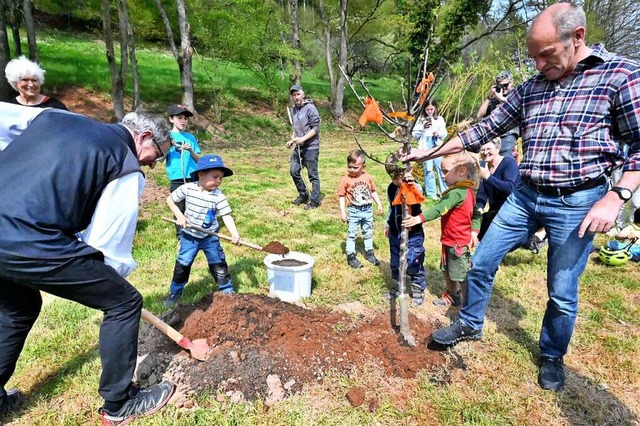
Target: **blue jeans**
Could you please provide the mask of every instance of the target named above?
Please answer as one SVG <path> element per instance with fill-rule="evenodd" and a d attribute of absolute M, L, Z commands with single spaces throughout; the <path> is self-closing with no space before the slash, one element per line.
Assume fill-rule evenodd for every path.
<path fill-rule="evenodd" d="M 516 142 L 518 137 L 517 135 L 513 133 L 502 135 L 501 140 L 501 146 L 499 154 L 504 157 L 513 157 L 513 152 L 515 149 Z"/>
<path fill-rule="evenodd" d="M 411 294 L 423 293 L 427 286 L 424 264 L 425 253 L 424 244 L 424 232 L 417 232 L 408 236 L 407 253 L 407 267 L 406 274 L 410 277 L 411 283 Z M 397 291 L 397 282 L 399 278 L 400 254 L 401 249 L 400 247 L 401 239 L 400 235 L 392 235 L 390 232 L 389 236 L 391 277 L 394 281 L 393 285 L 393 289 Z"/>
<path fill-rule="evenodd" d="M 310 196 L 301 174 L 303 166 L 307 168 L 308 178 L 312 187 L 309 201 L 318 205 L 320 204 L 320 183 L 318 167 L 319 155 L 319 150 L 301 150 L 295 147 L 290 160 L 290 174 L 300 196 L 305 197 Z"/>
<path fill-rule="evenodd" d="M 225 255 L 218 238 L 214 236 L 209 236 L 202 238 L 194 237 L 182 231 L 180 238 L 180 246 L 177 261 L 177 263 L 189 268 L 193 263 L 199 250 L 202 250 L 206 258 L 209 265 L 226 264 Z M 172 294 L 181 294 L 188 281 L 188 276 L 181 275 L 181 279 L 177 283 L 174 274 L 174 278 L 171 283 L 170 290 Z M 226 284 L 232 284 L 230 283 L 218 283 L 221 288 Z"/>
<path fill-rule="evenodd" d="M 549 298 L 542 325 L 539 343 L 541 356 L 561 357 L 565 355 L 573 332 L 578 306 L 578 281 L 587 264 L 594 235 L 586 235 L 582 238 L 577 237 L 579 226 L 591 207 L 604 196 L 607 189 L 605 185 L 559 197 L 542 195 L 524 183 L 520 183 L 501 208 L 477 248 L 472 260 L 472 267 L 467 276 L 467 298 L 460 313 L 460 318 L 464 324 L 477 330 L 482 328 L 493 286 L 496 271 L 506 254 L 521 240 L 529 237 L 543 225 L 549 236 L 547 275 L 547 289 Z"/>
<path fill-rule="evenodd" d="M 449 188 L 444 181 L 441 165 L 442 160 L 440 157 L 432 160 L 428 160 L 423 163 L 423 167 L 425 183 L 425 193 L 427 197 L 433 199 L 438 197 L 438 189 L 440 194 L 441 194 Z M 427 149 L 434 148 L 437 144 L 437 138 L 432 137 L 427 139 Z M 437 175 L 437 188 L 436 185 L 436 173 Z"/>
<path fill-rule="evenodd" d="M 362 206 L 348 206 L 348 226 L 346 244 L 345 250 L 347 255 L 355 254 L 355 241 L 358 235 L 358 231 L 362 228 L 362 237 L 364 241 L 364 245 L 365 251 L 369 251 L 373 250 L 373 204 Z"/>

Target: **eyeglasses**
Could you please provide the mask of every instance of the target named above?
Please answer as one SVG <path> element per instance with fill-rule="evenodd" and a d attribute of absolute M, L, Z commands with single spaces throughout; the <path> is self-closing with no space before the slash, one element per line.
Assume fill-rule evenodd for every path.
<path fill-rule="evenodd" d="M 152 141 L 155 146 L 157 151 L 158 151 L 158 155 L 156 159 L 153 161 L 157 162 L 160 162 L 164 161 L 167 154 L 163 152 L 161 146 L 156 140 L 152 138 Z"/>

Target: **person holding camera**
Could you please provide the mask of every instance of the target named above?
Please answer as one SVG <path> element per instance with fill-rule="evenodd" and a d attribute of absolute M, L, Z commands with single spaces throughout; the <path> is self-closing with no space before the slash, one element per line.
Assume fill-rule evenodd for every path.
<path fill-rule="evenodd" d="M 169 120 L 173 126 L 171 131 L 172 145 L 166 157 L 166 171 L 170 184 L 171 193 L 183 184 L 194 181 L 190 176 L 195 170 L 200 157 L 201 150 L 194 135 L 186 131 L 190 117 L 193 117 L 193 113 L 188 110 L 184 105 L 171 105 L 168 111 Z M 176 204 L 183 214 L 185 210 L 185 202 L 181 201 Z M 176 236 L 179 240 L 182 227 L 176 225 Z"/>
<path fill-rule="evenodd" d="M 477 119 L 479 120 L 491 114 L 496 107 L 506 101 L 507 96 L 513 88 L 513 75 L 508 71 L 501 71 L 496 78 L 496 84 L 492 86 L 487 97 L 483 102 L 477 114 Z M 499 154 L 504 157 L 515 157 L 514 153 L 515 151 L 516 141 L 519 136 L 518 129 L 516 128 L 501 136 L 501 146 Z"/>

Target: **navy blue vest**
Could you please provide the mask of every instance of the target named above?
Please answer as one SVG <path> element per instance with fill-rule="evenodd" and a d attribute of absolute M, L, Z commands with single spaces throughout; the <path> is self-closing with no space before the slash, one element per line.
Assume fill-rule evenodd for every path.
<path fill-rule="evenodd" d="M 127 129 L 120 124 L 103 124 L 80 115 L 57 110 L 46 110 L 36 117 L 29 127 L 0 153 L 0 256 L 42 259 L 62 259 L 98 253 L 95 249 L 77 240 L 75 234 L 85 229 L 89 224 L 103 190 L 111 181 L 129 173 L 141 171 L 136 157 L 134 141 Z"/>

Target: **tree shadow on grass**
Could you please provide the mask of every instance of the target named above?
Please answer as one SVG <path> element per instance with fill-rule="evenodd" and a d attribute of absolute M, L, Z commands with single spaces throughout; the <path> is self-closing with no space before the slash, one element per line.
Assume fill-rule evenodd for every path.
<path fill-rule="evenodd" d="M 622 425 L 638 424 L 639 418 L 627 406 L 608 390 L 600 389 L 594 380 L 564 365 L 567 378 L 564 391 L 556 393 L 557 404 L 561 408 L 571 425 L 602 424 Z M 503 293 L 498 287 L 494 287 L 492 304 L 487 311 L 487 317 L 496 323 L 498 332 L 503 334 L 513 341 L 522 346 L 530 353 L 532 362 L 536 363 L 539 356 L 538 336 L 534 336 L 520 325 L 520 321 L 525 315 L 526 308 L 521 304 Z"/>

